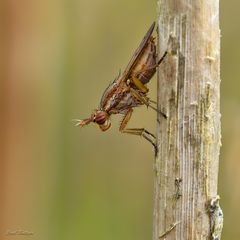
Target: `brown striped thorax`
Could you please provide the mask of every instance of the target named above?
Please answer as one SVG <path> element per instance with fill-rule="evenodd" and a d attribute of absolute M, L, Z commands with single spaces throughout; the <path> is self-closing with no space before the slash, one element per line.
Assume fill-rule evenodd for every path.
<path fill-rule="evenodd" d="M 161 59 L 157 60 L 158 56 L 157 56 L 155 40 L 152 35 L 155 25 L 155 21 L 145 35 L 143 39 L 126 68 L 124 72 L 119 74 L 117 78 L 107 87 L 102 96 L 99 107 L 89 118 L 82 120 L 77 120 L 76 126 L 80 126 L 82 127 L 92 122 L 98 124 L 101 130 L 105 131 L 109 129 L 111 125 L 110 118 L 111 114 L 123 114 L 123 119 L 119 128 L 120 132 L 143 136 L 155 146 L 155 136 L 143 128 L 126 128 L 126 126 L 131 117 L 134 107 L 145 105 L 157 111 L 157 109 L 152 105 L 157 103 L 147 98 L 148 89 L 146 85 L 151 79 L 155 73 L 157 68 L 166 56 L 167 52 L 165 52 Z M 165 118 L 167 116 L 162 113 Z"/>

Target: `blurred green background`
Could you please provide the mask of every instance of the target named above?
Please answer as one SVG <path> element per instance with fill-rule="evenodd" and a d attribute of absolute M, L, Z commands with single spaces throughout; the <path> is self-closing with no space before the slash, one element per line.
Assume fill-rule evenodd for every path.
<path fill-rule="evenodd" d="M 113 127 L 103 134 L 96 125 L 91 125 L 83 129 L 73 127 L 71 119 L 88 117 L 92 110 L 97 107 L 103 90 L 126 65 L 146 30 L 156 17 L 156 2 L 145 0 L 120 1 L 46 0 L 2 0 L 0 4 L 1 30 L 0 46 L 1 52 L 0 74 L 1 78 L 0 87 L 1 107 L 0 114 L 1 148 L 0 155 L 1 205 L 0 209 L 1 239 L 15 239 L 15 236 L 2 236 L 8 230 L 20 229 L 35 233 L 31 236 L 16 236 L 20 239 L 55 239 L 142 240 L 151 239 L 152 233 L 153 177 L 152 173 L 153 153 L 149 144 L 139 138 L 118 133 L 119 118 L 114 116 Z M 221 62 L 221 101 L 223 146 L 221 150 L 219 186 L 219 192 L 225 216 L 225 224 L 223 239 L 240 239 L 239 217 L 240 213 L 240 175 L 239 148 L 240 124 L 240 72 L 239 61 L 240 57 L 239 0 L 221 0 L 222 57 Z M 136 110 L 129 126 L 146 127 L 153 132 L 155 131 L 155 113 L 142 107 Z M 156 98 L 156 76 L 150 85 L 152 98 Z"/>

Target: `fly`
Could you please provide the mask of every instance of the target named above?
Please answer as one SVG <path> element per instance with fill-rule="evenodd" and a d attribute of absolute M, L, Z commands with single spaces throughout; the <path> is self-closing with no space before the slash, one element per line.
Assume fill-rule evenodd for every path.
<path fill-rule="evenodd" d="M 142 136 L 152 144 L 156 151 L 156 139 L 154 135 L 143 128 L 126 128 L 127 124 L 132 116 L 133 108 L 143 105 L 149 107 L 158 112 L 157 108 L 153 105 L 157 103 L 146 96 L 149 90 L 146 85 L 151 79 L 155 73 L 157 68 L 164 59 L 167 54 L 167 50 L 159 60 L 157 60 L 158 56 L 157 56 L 155 39 L 152 35 L 155 25 L 155 21 L 150 27 L 123 73 L 121 74 L 107 87 L 102 96 L 99 107 L 90 117 L 82 120 L 76 120 L 76 126 L 82 127 L 92 122 L 98 124 L 101 130 L 104 131 L 108 130 L 111 126 L 110 116 L 113 114 L 122 114 L 123 116 L 119 129 L 120 132 L 135 135 Z M 166 118 L 165 114 L 161 112 L 162 116 Z"/>

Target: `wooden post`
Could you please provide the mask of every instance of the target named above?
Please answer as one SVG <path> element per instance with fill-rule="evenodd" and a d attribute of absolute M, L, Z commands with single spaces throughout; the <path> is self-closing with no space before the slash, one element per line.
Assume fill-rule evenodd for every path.
<path fill-rule="evenodd" d="M 209 210 L 211 200 L 218 202 L 217 190 L 219 154 L 221 143 L 220 114 L 220 41 L 219 18 L 219 0 L 205 0 L 201 1 L 191 0 L 158 0 L 158 9 L 159 56 L 168 48 L 169 53 L 159 69 L 158 76 L 158 108 L 167 114 L 167 121 L 159 114 L 158 119 L 157 136 L 158 152 L 155 163 L 154 210 L 154 221 L 153 240 L 165 239 L 184 240 L 213 239 L 220 239 L 222 224 L 223 218 L 218 203 L 213 211 Z"/>

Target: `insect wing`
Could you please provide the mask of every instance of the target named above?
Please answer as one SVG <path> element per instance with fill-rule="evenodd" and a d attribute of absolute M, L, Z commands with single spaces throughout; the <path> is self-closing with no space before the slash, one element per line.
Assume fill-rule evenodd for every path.
<path fill-rule="evenodd" d="M 131 73 L 132 68 L 133 68 L 137 61 L 139 57 L 142 53 L 150 37 L 151 36 L 155 26 L 155 22 L 153 22 L 153 23 L 150 27 L 139 46 L 134 53 L 133 57 L 132 58 L 128 64 L 126 68 L 121 77 L 121 81 L 126 81 Z"/>
<path fill-rule="evenodd" d="M 139 46 L 134 53 L 133 57 L 132 58 L 128 64 L 125 70 L 122 75 L 120 73 L 119 75 L 113 82 L 113 83 L 108 86 L 104 92 L 101 99 L 100 104 L 100 108 L 103 109 L 114 93 L 117 90 L 121 83 L 122 82 L 126 81 L 128 79 L 132 69 L 136 63 L 139 57 L 142 53 L 150 37 L 151 36 L 155 26 L 155 22 L 154 21 L 145 35 L 142 41 Z"/>

